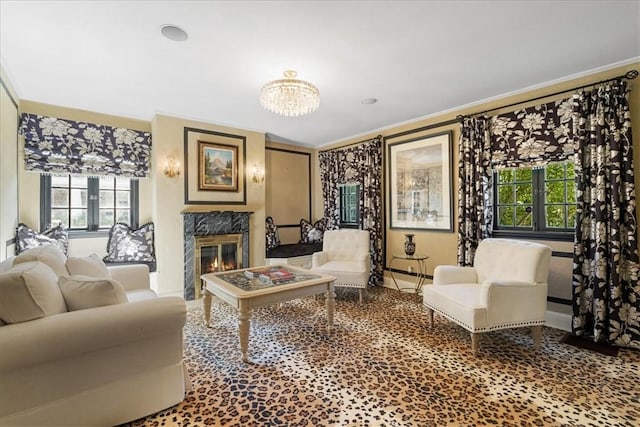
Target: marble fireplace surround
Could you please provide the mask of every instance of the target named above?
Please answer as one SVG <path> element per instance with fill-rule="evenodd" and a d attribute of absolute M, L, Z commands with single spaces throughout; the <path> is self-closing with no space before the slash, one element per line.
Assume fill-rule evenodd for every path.
<path fill-rule="evenodd" d="M 220 211 L 213 211 L 209 212 L 183 212 L 184 232 L 184 298 L 192 301 L 195 297 L 195 264 L 194 260 L 195 252 L 195 236 L 208 236 L 224 234 L 242 234 L 242 258 L 244 266 L 248 266 L 249 259 L 249 220 L 252 212 Z"/>

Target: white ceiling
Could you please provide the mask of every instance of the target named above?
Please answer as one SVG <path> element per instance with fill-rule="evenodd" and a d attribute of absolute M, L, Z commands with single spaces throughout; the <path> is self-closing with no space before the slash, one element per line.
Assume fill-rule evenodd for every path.
<path fill-rule="evenodd" d="M 640 58 L 640 1 L 234 1 L 0 1 L 0 60 L 19 98 L 150 121 L 158 113 L 269 133 L 272 139 L 308 146 L 321 146 L 408 121 L 616 64 L 631 62 Z M 307 116 L 288 119 L 263 110 L 258 99 L 262 84 L 281 77 L 285 69 L 297 69 L 300 78 L 314 83 L 321 92 L 321 108 Z M 173 42 L 161 36 L 160 29 L 163 24 L 176 24 L 190 34 L 186 42 Z M 373 97 L 380 102 L 364 106 L 360 100 Z"/>

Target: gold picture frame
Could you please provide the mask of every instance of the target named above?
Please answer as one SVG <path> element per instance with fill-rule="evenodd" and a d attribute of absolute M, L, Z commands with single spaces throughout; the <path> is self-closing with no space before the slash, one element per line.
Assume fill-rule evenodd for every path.
<path fill-rule="evenodd" d="M 203 191 L 238 191 L 238 147 L 229 145 L 202 141 L 198 141 L 198 190 Z"/>

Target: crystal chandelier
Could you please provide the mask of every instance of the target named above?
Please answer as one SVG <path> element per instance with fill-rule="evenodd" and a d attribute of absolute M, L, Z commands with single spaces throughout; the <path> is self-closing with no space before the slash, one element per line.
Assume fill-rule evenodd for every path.
<path fill-rule="evenodd" d="M 261 105 L 266 109 L 277 114 L 289 117 L 294 116 L 299 116 L 313 112 L 319 107 L 320 99 L 319 91 L 316 86 L 306 81 L 295 79 L 297 73 L 291 69 L 284 72 L 284 79 L 272 81 L 266 84 L 262 87 L 260 99 Z"/>

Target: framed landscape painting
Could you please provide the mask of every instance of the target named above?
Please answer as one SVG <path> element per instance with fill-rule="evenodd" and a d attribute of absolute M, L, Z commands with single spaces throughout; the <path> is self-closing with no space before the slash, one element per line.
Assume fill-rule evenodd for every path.
<path fill-rule="evenodd" d="M 198 141 L 198 190 L 203 191 L 238 191 L 238 147 L 235 146 Z"/>

